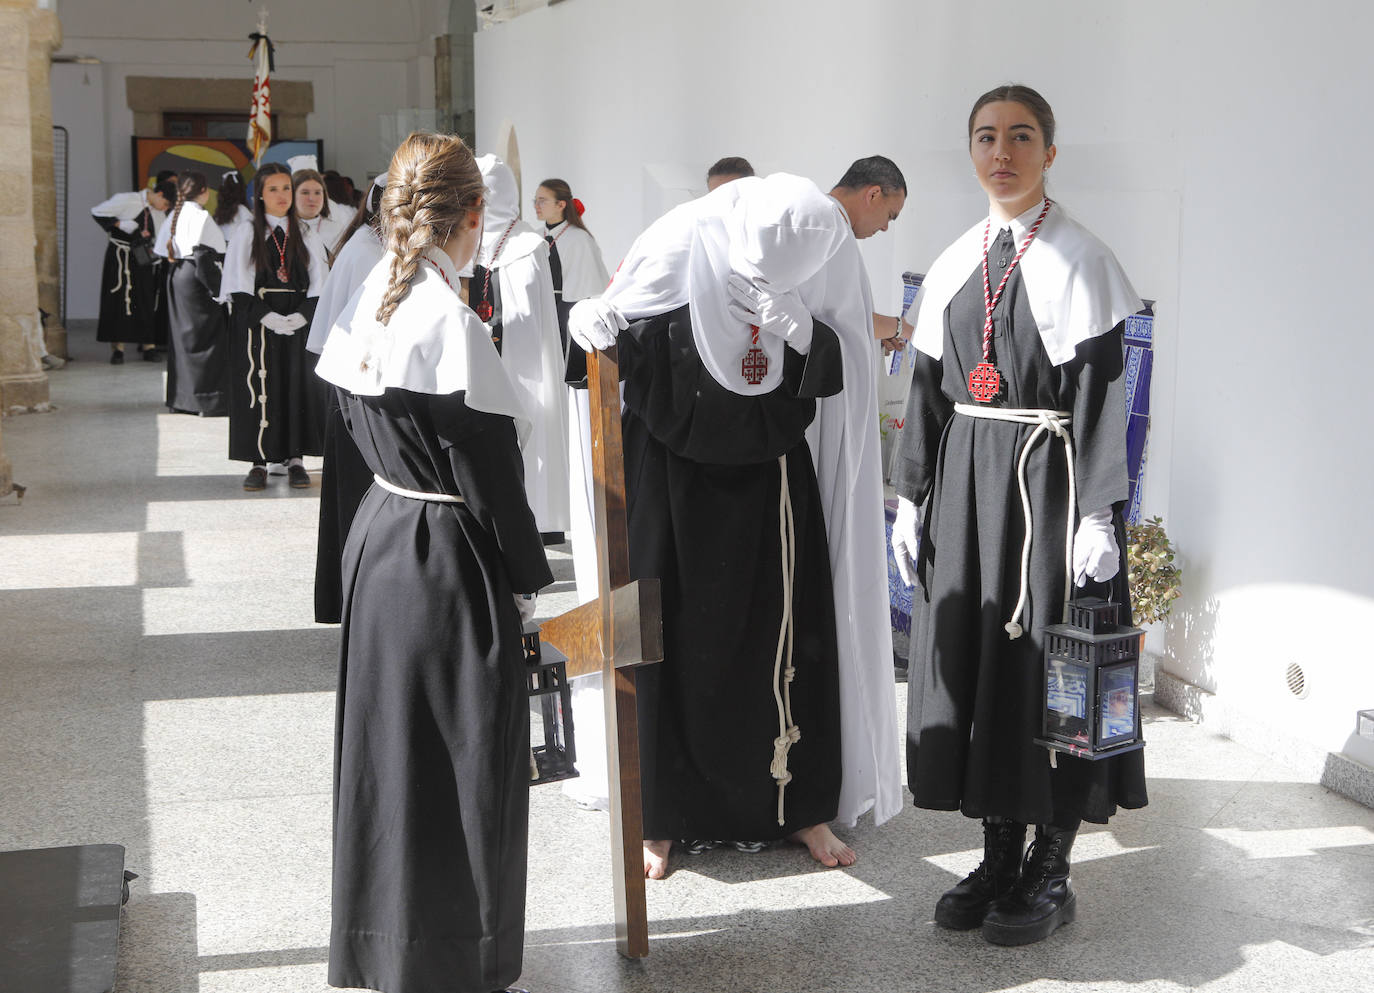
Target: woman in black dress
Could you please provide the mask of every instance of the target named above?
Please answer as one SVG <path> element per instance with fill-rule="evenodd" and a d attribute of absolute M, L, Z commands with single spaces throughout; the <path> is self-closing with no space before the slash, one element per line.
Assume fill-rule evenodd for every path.
<path fill-rule="evenodd" d="M 228 332 L 225 308 L 216 300 L 221 290 L 221 270 L 227 246 L 220 229 L 205 208 L 210 193 L 204 174 L 193 170 L 180 176 L 177 204 L 156 237 L 155 249 L 167 268 L 168 365 L 165 402 L 170 410 L 207 416 L 225 416 L 228 411 Z"/>
<path fill-rule="evenodd" d="M 252 463 L 242 487 L 250 492 L 266 489 L 268 462 L 286 462 L 290 486 L 307 489 L 312 484 L 300 457 L 321 454 L 325 408 L 324 389 L 313 374 L 314 357 L 305 350 L 308 328 L 326 272 L 324 246 L 295 219 L 290 171 L 281 163 L 267 163 L 255 174 L 254 223 L 237 231 L 226 257 L 223 290 L 231 302 L 231 336 L 229 458 Z"/>
<path fill-rule="evenodd" d="M 1075 918 L 1077 901 L 1069 879 L 1069 855 L 1081 820 L 1104 824 L 1118 807 L 1139 808 L 1147 802 L 1141 751 L 1096 761 L 1052 754 L 1032 740 L 1041 732 L 1044 627 L 1062 622 L 1069 581 L 1110 583 L 1117 604 L 1126 604 L 1122 510 L 1127 494 L 1122 322 L 1142 304 L 1110 250 L 1045 195 L 1045 175 L 1055 158 L 1053 114 L 1042 96 L 1025 86 L 1003 86 L 980 97 L 969 118 L 970 154 L 991 212 L 941 255 L 925 280 L 913 342 L 918 350 L 894 479 L 901 500 L 892 545 L 900 569 L 918 582 L 909 674 L 908 774 L 916 805 L 983 819 L 984 863 L 937 902 L 935 921 L 954 930 L 981 927 L 985 939 L 998 944 L 1034 943 Z M 1022 859 L 1027 824 L 1036 824 L 1035 840 Z M 927 523 L 917 548 L 920 517 Z"/>
<path fill-rule="evenodd" d="M 347 536 L 343 559 L 343 625 L 337 705 L 332 923 L 328 980 L 335 986 L 385 990 L 489 993 L 514 982 L 522 969 L 528 828 L 529 716 L 521 642 L 522 611 L 533 612 L 532 593 L 553 580 L 524 494 L 519 436 L 529 429 L 521 403 L 482 322 L 460 299 L 458 269 L 470 259 L 481 235 L 483 182 L 470 150 L 455 136 L 416 134 L 404 141 L 391 160 L 380 213 L 386 255 L 344 309 L 323 347 L 317 372 L 337 387 L 345 424 L 375 477 Z"/>
<path fill-rule="evenodd" d="M 97 340 L 111 344 L 111 364 L 123 364 L 125 343 L 137 343 L 145 360 L 155 362 L 159 323 L 158 309 L 161 302 L 161 271 L 153 246 L 154 235 L 177 196 L 175 174 L 169 179 L 159 179 L 154 188 L 118 194 L 91 209 L 93 217 L 109 239 L 102 272 Z"/>

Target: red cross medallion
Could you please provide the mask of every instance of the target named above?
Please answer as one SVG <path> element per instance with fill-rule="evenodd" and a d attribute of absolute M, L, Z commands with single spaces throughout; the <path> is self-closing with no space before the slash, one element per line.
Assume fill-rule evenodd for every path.
<path fill-rule="evenodd" d="M 968 380 L 969 392 L 975 401 L 986 403 L 996 399 L 1001 390 L 1001 379 L 999 371 L 991 362 L 981 362 L 969 373 Z"/>
<path fill-rule="evenodd" d="M 749 385 L 759 385 L 767 375 L 769 364 L 769 360 L 761 348 L 754 346 L 747 351 L 742 361 L 741 372 L 744 379 Z"/>
<path fill-rule="evenodd" d="M 488 301 L 483 300 L 479 303 L 476 309 L 476 313 L 483 322 L 487 322 L 492 318 L 493 312 L 492 304 Z"/>
<path fill-rule="evenodd" d="M 741 367 L 742 378 L 750 385 L 758 385 L 762 383 L 768 372 L 769 362 L 767 355 L 758 345 L 759 328 L 751 325 L 752 336 L 751 345 L 742 360 Z"/>

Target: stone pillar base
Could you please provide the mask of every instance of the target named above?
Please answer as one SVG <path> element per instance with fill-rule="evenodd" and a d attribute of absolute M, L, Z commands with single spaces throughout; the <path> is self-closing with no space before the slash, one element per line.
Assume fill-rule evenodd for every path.
<path fill-rule="evenodd" d="M 0 378 L 0 413 L 9 414 L 16 408 L 23 410 L 32 409 L 49 403 L 49 386 L 47 374 L 40 373 L 21 374 Z"/>

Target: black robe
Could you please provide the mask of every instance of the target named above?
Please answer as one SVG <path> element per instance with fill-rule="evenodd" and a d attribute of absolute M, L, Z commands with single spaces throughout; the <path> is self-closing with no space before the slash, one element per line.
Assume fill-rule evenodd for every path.
<path fill-rule="evenodd" d="M 276 276 L 277 250 L 275 242 L 268 241 L 269 270 L 257 274 L 254 294 L 235 292 L 232 298 L 229 383 L 229 459 L 256 463 L 277 462 L 304 455 L 322 455 L 323 429 L 327 403 L 325 385 L 313 374 L 317 358 L 304 347 L 318 298 L 306 296 L 310 278 L 300 258 L 285 284 Z M 307 322 L 289 335 L 278 334 L 263 326 L 260 319 L 270 311 L 280 314 L 300 313 Z M 266 398 L 266 426 L 262 425 L 259 389 Z M 245 228 L 243 237 L 251 237 L 251 229 Z M 265 380 L 258 374 L 265 368 Z"/>
<path fill-rule="evenodd" d="M 328 979 L 334 986 L 375 988 L 392 993 L 486 993 L 507 987 L 522 972 L 530 768 L 529 713 L 519 618 L 512 593 L 536 591 L 552 580 L 536 525 L 524 497 L 522 459 L 511 419 L 468 409 L 461 393 L 439 397 L 390 389 L 379 398 L 340 394 L 344 419 L 368 466 L 382 478 L 405 489 L 463 495 L 460 506 L 405 498 L 373 485 L 359 509 L 344 552 L 344 613 L 337 701 L 332 922 Z"/>
<path fill-rule="evenodd" d="M 130 234 L 118 228 L 118 218 L 97 216 L 93 219 L 106 232 L 109 241 L 103 263 L 96 341 L 110 343 L 159 344 L 159 306 L 162 296 L 160 283 L 163 277 L 162 266 L 151 248 L 155 222 L 150 208 L 145 207 L 142 213 L 133 220 L 140 226 Z"/>
<path fill-rule="evenodd" d="M 823 510 L 804 432 L 815 413 L 815 397 L 833 395 L 842 388 L 842 364 L 835 332 L 817 322 L 809 356 L 787 350 L 782 384 L 766 396 L 744 397 L 722 388 L 703 367 L 693 341 L 688 307 L 635 324 L 619 336 L 619 365 L 626 384 L 623 429 L 631 574 L 662 580 L 665 661 L 639 671 L 640 753 L 646 839 L 772 840 L 836 817 L 841 774 L 838 673 L 834 607 Z M 796 676 L 791 685 L 792 716 L 802 735 L 789 751 L 784 824 L 778 824 L 778 787 L 769 769 L 780 724 L 774 692 L 774 668 L 784 603 L 778 505 L 784 454 L 796 537 L 795 582 L 792 598 Z"/>
<path fill-rule="evenodd" d="M 225 307 L 214 300 L 220 293 L 221 267 L 225 255 L 205 245 L 197 245 L 192 257 L 168 261 L 165 265 L 168 271 L 167 288 L 168 353 L 166 403 L 171 410 L 208 416 L 226 416 L 228 411 L 229 330 Z"/>
<path fill-rule="evenodd" d="M 908 779 L 917 807 L 962 811 L 970 817 L 997 815 L 1028 823 L 1069 823 L 1075 817 L 1104 824 L 1118 807 L 1137 808 L 1147 803 L 1142 751 L 1093 762 L 1061 754 L 1051 769 L 1048 750 L 1032 741 L 1042 732 L 1044 626 L 1062 622 L 1068 501 L 1067 462 L 1061 440 L 1042 436 L 1029 458 L 1027 476 L 1034 528 L 1023 636 L 1012 641 L 1003 629 L 1017 603 L 1025 529 L 1016 473 L 1018 455 L 1033 427 L 956 414 L 953 403 L 971 403 L 967 375 L 982 360 L 983 284 L 980 264 L 947 308 L 942 361 L 918 352 L 893 480 L 900 494 L 924 507 L 908 684 Z M 1127 493 L 1122 327 L 1079 344 L 1074 360 L 1055 367 L 1044 350 L 1018 268 L 1013 273 L 995 312 L 992 357 L 1006 384 L 997 406 L 1071 411 L 1079 511 L 1113 507 L 1122 562 L 1111 593 L 1129 612 L 1121 512 Z M 1017 248 L 1005 230 L 989 250 L 993 285 Z"/>
<path fill-rule="evenodd" d="M 343 608 L 341 557 L 354 517 L 373 480 L 373 474 L 346 428 L 336 391 L 331 389 L 327 393 L 328 406 L 325 418 L 316 565 L 314 589 L 315 619 L 317 623 L 340 623 Z"/>

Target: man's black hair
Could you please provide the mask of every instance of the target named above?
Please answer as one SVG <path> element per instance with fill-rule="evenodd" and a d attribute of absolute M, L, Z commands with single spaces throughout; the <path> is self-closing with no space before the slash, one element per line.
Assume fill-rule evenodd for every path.
<path fill-rule="evenodd" d="M 707 174 L 707 179 L 722 175 L 742 177 L 750 177 L 755 175 L 755 171 L 747 159 L 737 156 L 731 156 L 720 159 L 709 168 Z"/>
<path fill-rule="evenodd" d="M 907 193 L 907 187 L 903 174 L 893 161 L 881 155 L 875 155 L 854 161 L 834 187 L 852 190 L 861 190 L 876 185 L 881 187 L 883 195 L 889 196 L 896 192 Z"/>

